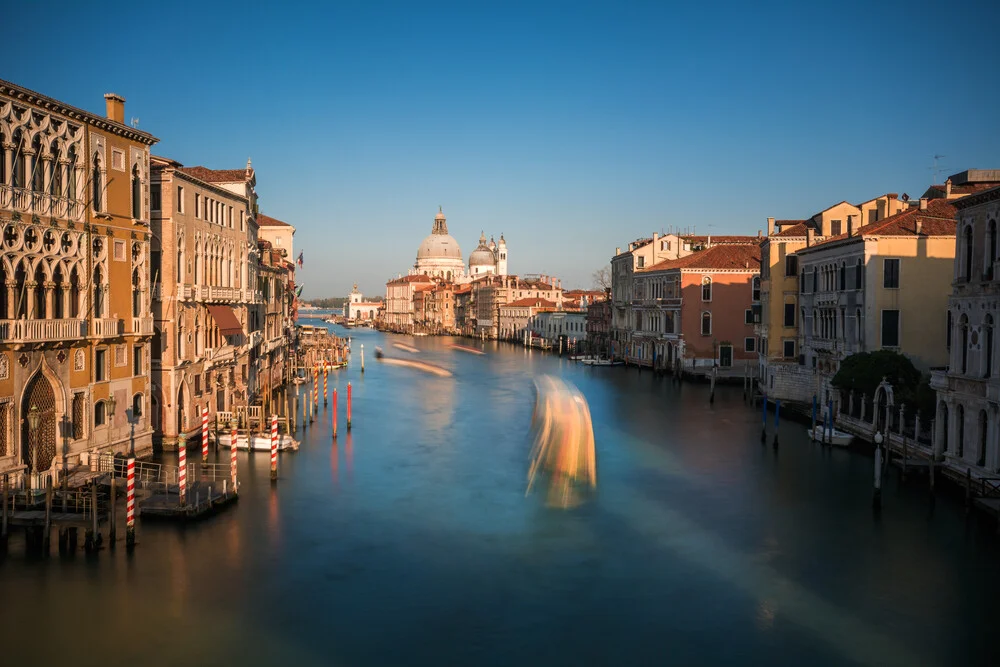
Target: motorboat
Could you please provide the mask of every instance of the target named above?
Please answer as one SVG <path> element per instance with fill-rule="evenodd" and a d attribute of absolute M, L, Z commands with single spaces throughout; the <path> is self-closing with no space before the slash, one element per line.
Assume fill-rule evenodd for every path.
<path fill-rule="evenodd" d="M 247 435 L 245 433 L 237 435 L 237 450 L 271 451 L 271 441 L 269 433 L 253 433 L 248 445 Z M 299 448 L 299 442 L 293 438 L 286 434 L 279 434 L 278 439 L 278 451 L 297 451 Z M 231 448 L 231 434 L 227 433 L 219 435 L 219 446 L 226 448 Z"/>
<path fill-rule="evenodd" d="M 580 359 L 582 364 L 593 366 L 618 366 L 624 363 L 621 361 L 604 358 L 602 359 L 593 358 Z"/>
<path fill-rule="evenodd" d="M 829 442 L 834 445 L 844 447 L 848 447 L 854 437 L 851 433 L 846 432 L 833 428 L 826 427 L 822 424 L 818 424 L 812 431 L 812 436 L 815 441 L 824 442 Z"/>

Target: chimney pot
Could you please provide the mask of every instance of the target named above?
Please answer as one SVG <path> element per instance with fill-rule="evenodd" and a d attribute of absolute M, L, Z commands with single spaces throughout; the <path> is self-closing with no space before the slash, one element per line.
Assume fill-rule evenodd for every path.
<path fill-rule="evenodd" d="M 775 227 L 775 218 L 773 217 L 768 217 L 767 220 L 767 228 L 770 230 L 774 229 L 774 233 L 777 233 L 778 231 Z"/>
<path fill-rule="evenodd" d="M 922 221 L 919 217 L 915 222 L 915 231 L 917 235 L 921 234 L 922 230 Z"/>
<path fill-rule="evenodd" d="M 950 176 L 945 182 L 945 188 L 946 198 L 950 198 L 951 197 L 951 193 L 952 183 Z"/>
<path fill-rule="evenodd" d="M 854 215 L 847 215 L 847 233 L 848 237 L 853 237 L 855 232 L 854 225 Z"/>
<path fill-rule="evenodd" d="M 927 210 L 928 199 L 925 197 L 921 197 L 919 201 L 919 210 Z"/>
<path fill-rule="evenodd" d="M 809 247 L 812 245 L 814 237 L 814 229 L 811 227 L 806 227 L 806 246 Z"/>
<path fill-rule="evenodd" d="M 119 123 L 124 124 L 124 110 L 125 98 L 114 93 L 108 93 L 104 95 L 106 102 L 106 115 L 108 119 Z"/>

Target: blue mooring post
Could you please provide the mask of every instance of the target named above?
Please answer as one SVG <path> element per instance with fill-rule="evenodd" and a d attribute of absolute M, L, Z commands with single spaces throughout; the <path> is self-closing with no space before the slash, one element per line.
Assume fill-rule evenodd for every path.
<path fill-rule="evenodd" d="M 774 436 L 773 445 L 774 449 L 777 449 L 779 444 L 778 437 L 778 430 L 780 414 L 780 406 L 781 404 L 780 399 L 777 399 L 775 403 L 775 413 L 774 428 L 775 432 Z"/>
<path fill-rule="evenodd" d="M 817 396 L 814 394 L 812 397 L 812 414 L 811 418 L 812 426 L 810 434 L 812 442 L 816 442 L 815 433 L 817 422 Z"/>
<path fill-rule="evenodd" d="M 767 398 L 766 394 L 762 394 L 762 425 L 761 440 L 762 444 L 766 444 L 766 434 L 767 412 Z"/>

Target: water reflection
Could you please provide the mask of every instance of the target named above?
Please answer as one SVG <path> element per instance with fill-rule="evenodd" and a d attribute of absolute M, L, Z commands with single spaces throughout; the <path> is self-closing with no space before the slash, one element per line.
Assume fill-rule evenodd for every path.
<path fill-rule="evenodd" d="M 945 494 L 936 499 L 932 517 L 925 487 L 887 479 L 880 523 L 870 511 L 871 460 L 854 453 L 812 446 L 800 424 L 782 421 L 780 457 L 759 444 L 760 413 L 744 405 L 739 391 L 720 386 L 710 406 L 706 386 L 673 384 L 630 369 L 587 369 L 538 352 L 487 344 L 487 355 L 461 354 L 440 338 L 396 338 L 365 331 L 367 348 L 403 340 L 420 350 L 418 357 L 453 370 L 452 379 L 377 364 L 371 357 L 365 377 L 356 364 L 335 373 L 341 389 L 353 382 L 356 424 L 347 432 L 343 390 L 337 441 L 325 412 L 299 434 L 301 450 L 281 456 L 282 475 L 276 488 L 269 483 L 268 455 L 240 454 L 241 502 L 214 518 L 186 527 L 142 522 L 134 557 L 105 550 L 93 561 L 82 558 L 25 563 L 19 533 L 0 569 L 0 595 L 18 606 L 0 622 L 0 642 L 10 663 L 63 664 L 83 661 L 122 662 L 122 627 L 144 665 L 208 664 L 263 665 L 348 665 L 663 664 L 666 644 L 672 664 L 868 665 L 990 664 L 1000 586 L 990 575 L 1000 554 L 993 532 L 965 522 L 961 504 Z M 572 512 L 552 512 L 524 495 L 536 374 L 558 375 L 577 386 L 589 406 L 601 472 L 600 493 Z M 40 620 L 88 639 L 86 656 L 72 642 L 25 643 Z"/>

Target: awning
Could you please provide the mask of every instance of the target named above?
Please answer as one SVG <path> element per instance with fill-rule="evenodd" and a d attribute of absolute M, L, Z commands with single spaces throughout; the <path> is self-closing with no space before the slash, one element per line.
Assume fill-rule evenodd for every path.
<path fill-rule="evenodd" d="M 226 336 L 239 335 L 243 335 L 243 328 L 231 307 L 224 305 L 209 304 L 208 307 L 212 315 L 219 327 L 222 334 Z"/>

